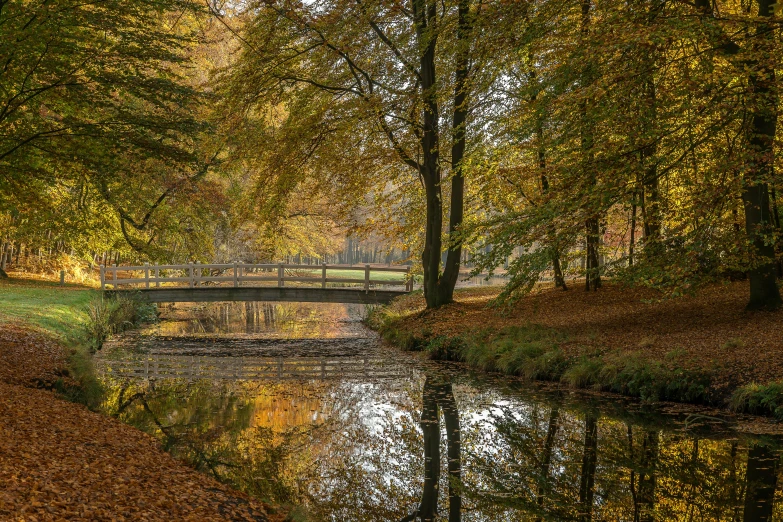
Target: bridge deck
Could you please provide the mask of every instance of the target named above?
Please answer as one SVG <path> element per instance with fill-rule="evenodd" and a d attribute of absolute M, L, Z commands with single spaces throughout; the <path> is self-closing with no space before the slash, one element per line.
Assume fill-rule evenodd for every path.
<path fill-rule="evenodd" d="M 321 302 L 368 304 L 386 304 L 396 297 L 408 292 L 397 290 L 370 290 L 343 288 L 273 287 L 216 287 L 188 288 L 166 287 L 155 289 L 128 289 L 104 290 L 109 294 L 116 293 L 138 295 L 150 302 L 172 303 L 177 302 L 211 302 L 244 301 Z"/>
<path fill-rule="evenodd" d="M 150 302 L 274 301 L 323 302 L 373 304 L 387 303 L 395 297 L 411 291 L 413 286 L 409 267 L 382 267 L 372 266 L 269 264 L 196 264 L 183 265 L 158 265 L 101 267 L 101 288 L 107 292 L 128 292 L 139 293 Z"/>

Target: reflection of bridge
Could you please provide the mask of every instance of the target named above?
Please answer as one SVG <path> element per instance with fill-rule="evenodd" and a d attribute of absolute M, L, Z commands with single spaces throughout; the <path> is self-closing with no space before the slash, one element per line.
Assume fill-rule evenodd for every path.
<path fill-rule="evenodd" d="M 121 378 L 163 379 L 214 380 L 280 380 L 295 379 L 302 380 L 357 377 L 370 378 L 404 377 L 410 374 L 403 367 L 392 364 L 379 356 L 330 357 L 218 357 L 150 354 L 131 359 L 114 360 L 102 359 L 97 360 L 98 371 L 106 375 Z"/>
<path fill-rule="evenodd" d="M 158 265 L 101 267 L 100 273 L 102 290 L 116 292 L 139 292 L 150 302 L 272 301 L 359 303 L 386 303 L 395 297 L 413 290 L 409 267 L 381 267 L 366 265 L 359 267 L 344 265 L 254 264 L 206 264 L 192 263 L 185 265 Z"/>

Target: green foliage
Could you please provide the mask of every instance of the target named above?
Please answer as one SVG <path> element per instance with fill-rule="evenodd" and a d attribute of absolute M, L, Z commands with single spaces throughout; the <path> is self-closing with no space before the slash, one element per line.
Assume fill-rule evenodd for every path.
<path fill-rule="evenodd" d="M 764 385 L 758 384 L 751 384 L 741 387 L 734 391 L 729 401 L 729 405 L 732 410 L 739 412 L 760 415 L 771 415 L 779 419 L 783 419 L 783 382 L 779 381 Z"/>
<path fill-rule="evenodd" d="M 576 388 L 592 388 L 641 398 L 646 401 L 659 401 L 664 400 L 697 403 L 708 403 L 714 400 L 709 391 L 710 376 L 702 372 L 690 371 L 674 366 L 668 366 L 659 361 L 652 361 L 638 354 L 621 353 L 602 357 L 583 357 L 574 362 L 563 375 L 562 381 Z"/>

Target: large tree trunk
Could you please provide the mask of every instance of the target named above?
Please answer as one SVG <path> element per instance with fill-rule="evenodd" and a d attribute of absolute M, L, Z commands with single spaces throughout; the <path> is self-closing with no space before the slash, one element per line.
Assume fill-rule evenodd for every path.
<path fill-rule="evenodd" d="M 758 23 L 756 30 L 754 47 L 755 63 L 750 67 L 749 82 L 752 99 L 750 139 L 751 159 L 745 171 L 742 197 L 745 209 L 746 232 L 755 250 L 754 267 L 749 271 L 750 287 L 750 298 L 747 309 L 776 309 L 783 303 L 776 282 L 775 251 L 774 244 L 767 236 L 773 228 L 773 217 L 770 211 L 769 184 L 774 178 L 774 143 L 776 131 L 778 96 L 775 83 L 775 71 L 771 56 L 772 38 L 775 33 L 769 23 Z M 759 0 L 759 18 L 766 19 L 772 16 L 774 0 Z"/>
<path fill-rule="evenodd" d="M 657 95 L 654 75 L 657 50 L 653 48 L 645 52 L 642 59 L 642 100 L 641 121 L 643 130 L 642 135 L 648 142 L 641 148 L 640 155 L 645 203 L 644 223 L 645 255 L 656 256 L 660 247 L 661 218 L 659 176 L 655 157 L 658 150 L 658 142 L 655 138 L 657 123 Z M 652 24 L 664 5 L 660 0 L 651 0 L 649 10 L 645 15 L 647 24 Z"/>
<path fill-rule="evenodd" d="M 454 289 L 458 280 L 462 250 L 462 241 L 458 236 L 464 215 L 464 189 L 465 183 L 463 165 L 466 143 L 465 139 L 468 109 L 469 42 L 471 29 L 469 0 L 459 0 L 457 33 L 458 59 L 455 76 L 454 109 L 452 125 L 453 140 L 451 154 L 452 177 L 451 182 L 451 197 L 449 219 L 449 241 L 444 270 L 438 285 L 438 296 L 436 306 L 452 302 Z"/>
<path fill-rule="evenodd" d="M 437 40 L 436 35 L 436 3 L 432 0 L 415 0 L 412 2 L 417 39 L 423 50 L 420 59 L 421 91 L 423 100 L 423 113 L 422 117 L 423 127 L 421 137 L 422 170 L 421 175 L 425 186 L 426 208 L 426 219 L 425 242 L 422 256 L 425 300 L 428 308 L 435 308 L 441 305 L 439 288 L 441 259 L 443 213 L 439 148 L 439 108 L 436 96 L 436 78 L 435 53 Z"/>
<path fill-rule="evenodd" d="M 586 264 L 585 285 L 586 291 L 597 290 L 601 285 L 599 258 L 600 229 L 598 209 L 594 208 L 596 204 L 588 197 L 587 218 L 585 222 Z M 587 96 L 580 105 L 581 117 L 581 152 L 582 172 L 584 177 L 588 182 L 588 187 L 592 190 L 596 183 L 596 177 L 594 169 L 594 128 L 589 111 L 590 100 Z M 587 42 L 589 34 L 591 0 L 581 0 L 581 33 L 583 45 Z M 582 73 L 582 88 L 586 89 L 593 81 L 593 65 L 587 60 Z"/>
<path fill-rule="evenodd" d="M 770 522 L 773 518 L 773 511 L 779 456 L 764 445 L 758 444 L 749 449 L 746 477 L 746 493 L 744 507 L 744 522 Z"/>

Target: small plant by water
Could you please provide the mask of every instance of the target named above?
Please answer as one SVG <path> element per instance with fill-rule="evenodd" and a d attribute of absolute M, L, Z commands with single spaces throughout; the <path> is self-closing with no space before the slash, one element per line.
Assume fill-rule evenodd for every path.
<path fill-rule="evenodd" d="M 733 411 L 758 415 L 771 415 L 779 419 L 783 419 L 783 381 L 777 381 L 765 385 L 755 384 L 750 384 L 739 388 L 734 391 L 730 400 L 729 405 Z"/>
<path fill-rule="evenodd" d="M 119 295 L 108 297 L 99 294 L 87 306 L 88 319 L 85 326 L 86 331 L 92 345 L 93 350 L 100 350 L 109 336 L 125 331 L 146 322 L 150 322 L 156 320 L 156 310 L 155 305 L 143 301 L 133 296 Z"/>

